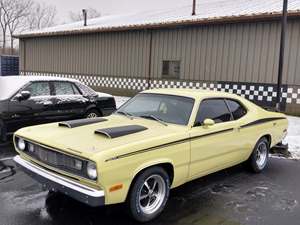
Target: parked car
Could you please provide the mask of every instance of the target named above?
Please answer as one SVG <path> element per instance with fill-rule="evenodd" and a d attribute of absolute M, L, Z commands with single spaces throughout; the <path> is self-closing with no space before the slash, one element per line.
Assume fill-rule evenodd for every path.
<path fill-rule="evenodd" d="M 112 96 L 102 93 L 97 93 L 90 88 L 76 80 L 50 77 L 24 76 L 12 76 L 10 77 L 0 77 L 0 136 L 2 141 L 6 140 L 7 134 L 11 134 L 18 129 L 26 126 L 63 120 L 66 120 L 86 117 L 86 118 L 110 115 L 116 108 L 115 101 Z"/>
<path fill-rule="evenodd" d="M 19 155 L 14 158 L 15 162 L 28 174 L 48 188 L 68 195 L 75 199 L 91 206 L 107 205 L 126 202 L 128 210 L 136 221 L 144 222 L 151 220 L 159 215 L 165 207 L 169 194 L 170 189 L 177 187 L 187 182 L 237 164 L 247 161 L 254 172 L 261 172 L 268 164 L 269 149 L 278 143 L 285 137 L 287 130 L 287 120 L 284 114 L 267 111 L 245 99 L 232 94 L 217 92 L 177 89 L 157 90 L 145 91 L 137 95 L 122 106 L 112 115 L 97 121 L 93 119 L 68 121 L 20 129 L 15 133 L 14 142 Z"/>

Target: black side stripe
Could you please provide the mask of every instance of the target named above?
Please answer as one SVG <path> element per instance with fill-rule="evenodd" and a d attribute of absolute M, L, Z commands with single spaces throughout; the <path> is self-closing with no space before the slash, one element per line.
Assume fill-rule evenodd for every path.
<path fill-rule="evenodd" d="M 105 162 L 116 160 L 122 158 L 129 157 L 134 155 L 143 153 L 155 150 L 162 148 L 169 147 L 173 145 L 180 144 L 189 141 L 201 138 L 206 137 L 223 133 L 235 130 L 232 128 L 228 128 L 230 129 L 227 129 L 210 133 L 193 137 L 191 137 L 168 143 L 152 147 L 140 150 L 134 152 L 121 155 L 105 160 Z"/>
<path fill-rule="evenodd" d="M 241 128 L 244 128 L 252 126 L 261 124 L 273 121 L 279 120 L 286 119 L 285 117 L 275 117 L 271 118 L 266 118 L 257 120 L 241 126 Z"/>

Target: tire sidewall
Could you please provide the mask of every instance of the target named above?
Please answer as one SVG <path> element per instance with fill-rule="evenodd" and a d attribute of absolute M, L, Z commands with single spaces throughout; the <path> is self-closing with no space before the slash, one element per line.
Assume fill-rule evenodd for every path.
<path fill-rule="evenodd" d="M 256 144 L 251 156 L 250 160 L 250 164 L 251 168 L 255 173 L 259 173 L 261 172 L 267 167 L 269 159 L 270 145 L 267 139 L 265 138 L 261 138 Z M 264 166 L 262 167 L 264 168 L 260 168 L 257 164 L 256 156 L 255 156 L 257 148 L 263 141 L 266 145 L 267 147 L 267 154 Z"/>
<path fill-rule="evenodd" d="M 93 113 L 97 114 L 97 117 L 101 117 L 101 113 L 97 110 L 95 109 L 91 109 L 90 111 L 89 109 L 85 115 L 86 118 L 89 118 L 88 115 L 89 117 L 89 114 Z"/>
<path fill-rule="evenodd" d="M 162 168 L 158 167 L 153 167 L 146 170 L 141 174 L 138 177 L 135 181 L 131 190 L 129 200 L 128 200 L 130 212 L 133 218 L 139 222 L 147 222 L 159 216 L 165 207 L 169 197 L 170 187 L 170 180 L 168 175 Z M 162 177 L 165 183 L 166 187 L 166 193 L 163 201 L 159 209 L 151 215 L 143 213 L 143 212 L 140 207 L 139 200 L 139 194 L 143 185 L 145 181 L 149 177 L 153 175 L 158 175 Z"/>

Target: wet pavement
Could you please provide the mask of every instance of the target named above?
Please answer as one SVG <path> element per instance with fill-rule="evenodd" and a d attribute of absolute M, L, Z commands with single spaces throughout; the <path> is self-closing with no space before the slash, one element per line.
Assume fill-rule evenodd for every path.
<path fill-rule="evenodd" d="M 294 225 L 300 225 L 300 161 L 272 158 L 268 167 L 262 174 L 252 174 L 242 165 L 222 171 L 206 177 L 196 180 L 171 191 L 170 198 L 166 209 L 160 217 L 148 224 L 166 225 L 170 224 L 181 225 Z M 100 225 L 137 224 L 126 215 L 126 208 L 122 205 L 95 208 L 91 208 L 62 195 L 43 191 L 38 184 L 18 169 L 10 158 L 15 154 L 11 145 L 0 146 L 0 225 Z"/>

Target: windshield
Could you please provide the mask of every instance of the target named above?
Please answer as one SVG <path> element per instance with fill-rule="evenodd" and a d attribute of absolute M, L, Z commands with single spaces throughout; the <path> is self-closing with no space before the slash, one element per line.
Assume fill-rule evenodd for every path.
<path fill-rule="evenodd" d="M 193 108 L 194 103 L 194 99 L 186 97 L 168 95 L 158 94 L 138 94 L 119 109 L 116 113 L 131 116 L 159 120 L 163 122 L 176 124 L 183 125 L 187 125 Z"/>

